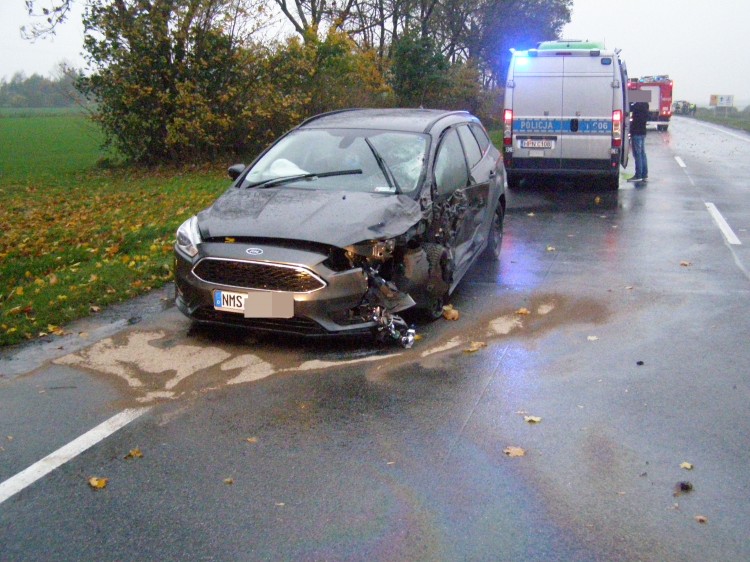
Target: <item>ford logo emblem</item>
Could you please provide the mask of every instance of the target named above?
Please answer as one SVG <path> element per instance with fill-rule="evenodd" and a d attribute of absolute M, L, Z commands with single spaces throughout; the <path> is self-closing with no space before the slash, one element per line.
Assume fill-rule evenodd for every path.
<path fill-rule="evenodd" d="M 263 254 L 263 250 L 259 248 L 249 248 L 245 250 L 247 254 L 253 256 L 257 256 Z"/>

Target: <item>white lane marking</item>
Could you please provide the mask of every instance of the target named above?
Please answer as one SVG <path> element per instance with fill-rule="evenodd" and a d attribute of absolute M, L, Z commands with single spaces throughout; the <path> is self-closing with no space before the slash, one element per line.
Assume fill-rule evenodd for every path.
<path fill-rule="evenodd" d="M 685 163 L 679 156 L 676 156 L 674 157 L 678 164 L 681 168 L 685 168 L 687 167 Z"/>
<path fill-rule="evenodd" d="M 0 505 L 9 498 L 104 439 L 140 416 L 151 408 L 146 408 L 127 409 L 109 419 L 50 454 L 14 476 L 0 483 Z"/>
<path fill-rule="evenodd" d="M 695 123 L 706 128 L 708 128 L 746 142 L 750 142 L 750 136 L 741 136 L 743 135 L 733 133 L 723 128 L 705 123 L 697 120 L 694 120 Z"/>
<path fill-rule="evenodd" d="M 705 205 L 719 227 L 728 243 L 734 245 L 741 245 L 741 242 L 735 234 L 724 218 L 713 203 L 706 202 Z"/>

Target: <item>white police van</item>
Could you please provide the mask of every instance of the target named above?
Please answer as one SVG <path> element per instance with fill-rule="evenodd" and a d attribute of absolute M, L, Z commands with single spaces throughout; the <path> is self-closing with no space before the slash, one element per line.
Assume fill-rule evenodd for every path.
<path fill-rule="evenodd" d="M 608 189 L 616 190 L 619 185 L 619 166 L 627 166 L 628 150 L 628 82 L 626 66 L 619 58 L 619 50 L 607 51 L 602 43 L 558 40 L 540 43 L 536 49 L 513 52 L 506 83 L 504 110 L 504 159 L 509 187 L 517 187 L 523 178 L 539 176 L 587 176 L 601 178 Z"/>

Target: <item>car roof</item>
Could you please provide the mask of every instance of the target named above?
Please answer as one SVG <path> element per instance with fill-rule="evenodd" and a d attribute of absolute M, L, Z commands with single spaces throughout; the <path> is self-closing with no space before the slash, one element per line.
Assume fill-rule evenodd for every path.
<path fill-rule="evenodd" d="M 374 129 L 398 131 L 428 133 L 438 131 L 458 122 L 480 122 L 477 118 L 466 111 L 455 111 L 412 108 L 385 108 L 383 109 L 348 109 L 321 114 L 310 118 L 303 122 L 298 128 L 343 128 Z"/>

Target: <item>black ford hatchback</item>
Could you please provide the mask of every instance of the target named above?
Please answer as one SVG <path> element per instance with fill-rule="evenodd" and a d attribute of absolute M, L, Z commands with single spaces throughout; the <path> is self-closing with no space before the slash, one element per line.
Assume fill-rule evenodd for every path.
<path fill-rule="evenodd" d="M 211 206 L 185 222 L 176 232 L 176 303 L 180 310 L 194 321 L 243 326 L 254 329 L 308 335 L 369 332 L 410 345 L 414 335 L 397 313 L 415 306 L 427 317 L 439 317 L 444 302 L 479 256 L 497 260 L 502 240 L 506 181 L 501 157 L 478 119 L 469 113 L 418 109 L 367 109 L 339 111 L 312 117 L 277 140 L 249 166 L 237 165 L 228 170 L 235 183 Z"/>

